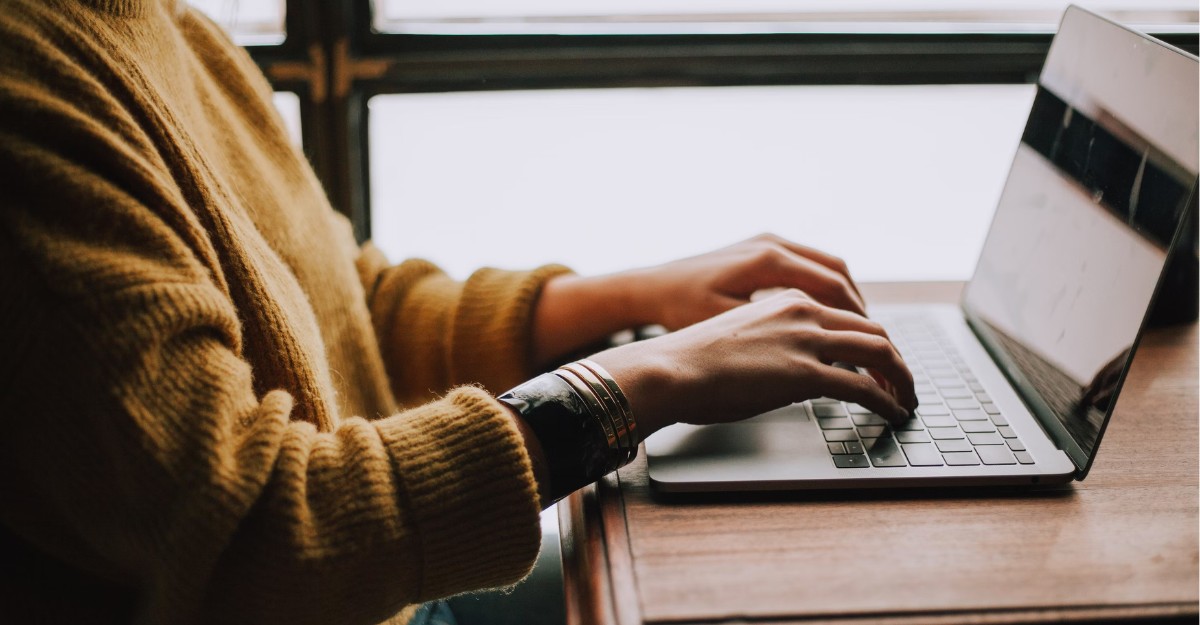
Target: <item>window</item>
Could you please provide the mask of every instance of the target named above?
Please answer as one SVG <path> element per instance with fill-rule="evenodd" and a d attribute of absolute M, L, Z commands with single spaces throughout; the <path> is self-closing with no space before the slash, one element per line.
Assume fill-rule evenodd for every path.
<path fill-rule="evenodd" d="M 525 91 L 377 96 L 371 100 L 372 225 L 375 243 L 393 258 L 419 256 L 432 260 L 460 278 L 481 265 L 521 268 L 557 260 L 589 275 L 662 262 L 722 246 L 767 230 L 842 255 L 860 280 L 961 280 L 970 276 L 1032 100 L 1032 85 L 948 86 L 808 86 Z"/>
<path fill-rule="evenodd" d="M 369 100 L 370 226 L 373 239 L 394 258 L 416 255 L 431 258 L 460 277 L 484 263 L 522 267 L 558 260 L 589 274 L 668 260 L 768 230 L 839 253 L 861 279 L 965 279 L 971 272 L 1033 95 L 1031 84 L 1066 0 L 924 0 L 902 4 L 880 0 L 606 0 L 484 2 L 477 0 L 378 0 L 373 18 L 374 50 L 408 41 L 413 56 L 392 74 L 394 91 L 435 92 L 374 96 Z M 1196 6 L 1179 0 L 1093 0 L 1088 6 L 1156 32 L 1195 32 Z M 529 87 L 622 87 L 615 89 L 523 90 Z M 421 57 L 446 75 L 426 74 Z"/>
<path fill-rule="evenodd" d="M 679 256 L 767 229 L 828 248 L 848 258 L 860 276 L 882 279 L 965 277 L 978 247 L 1027 109 L 1031 90 L 1065 0 L 580 0 L 339 0 L 193 0 L 232 29 L 280 91 L 294 119 L 298 109 L 305 150 L 336 207 L 350 216 L 360 237 L 373 237 L 395 258 L 426 254 L 460 274 L 481 263 L 526 266 L 557 259 L 589 273 Z M 1196 53 L 1198 7 L 1185 0 L 1078 0 L 1083 4 Z M 521 233 L 497 230 L 506 223 L 552 224 L 569 209 L 613 216 L 598 230 L 558 249 L 543 240 L 534 252 L 513 244 Z M 471 246 L 435 243 L 447 224 L 489 226 Z M 947 238 L 953 263 L 935 263 L 911 242 L 933 242 L 939 229 L 957 233 Z M 886 226 L 890 240 L 849 237 L 853 224 L 866 221 Z M 554 241 L 573 241 L 578 216 Z M 438 256 L 437 249 L 470 249 L 474 255 Z M 420 221 L 428 214 L 453 217 L 439 225 Z M 900 255 L 887 248 L 897 241 L 907 245 Z"/>
<path fill-rule="evenodd" d="M 290 138 L 295 145 L 302 146 L 301 114 L 300 109 L 300 97 L 295 93 L 283 91 L 274 93 L 274 104 L 283 119 Z"/>
<path fill-rule="evenodd" d="M 742 33 L 765 32 L 927 32 L 1052 32 L 1070 0 L 926 0 L 902 2 L 887 0 L 612 0 L 419 0 L 378 0 L 373 22 L 376 31 L 402 33 L 563 33 Z M 1124 23 L 1155 31 L 1172 30 L 1197 21 L 1197 6 L 1188 0 L 1074 0 L 1075 4 L 1106 14 Z"/>
<path fill-rule="evenodd" d="M 205 13 L 229 32 L 237 43 L 246 46 L 277 45 L 284 41 L 286 33 L 284 24 L 286 11 L 285 0 L 252 0 L 248 1 L 230 0 L 188 0 L 191 5 Z"/>

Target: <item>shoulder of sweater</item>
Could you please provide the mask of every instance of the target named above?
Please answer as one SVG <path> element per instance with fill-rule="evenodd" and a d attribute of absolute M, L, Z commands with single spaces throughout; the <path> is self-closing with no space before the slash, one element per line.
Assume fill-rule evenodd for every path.
<path fill-rule="evenodd" d="M 193 43 L 189 38 L 173 35 L 152 37 L 153 43 L 146 42 L 146 34 L 162 35 L 163 21 L 181 33 L 184 26 L 202 33 L 193 38 L 208 43 L 213 51 L 221 50 L 230 56 L 244 55 L 219 28 L 194 10 L 172 0 L 3 0 L 8 5 L 0 13 L 0 59 L 7 61 L 0 64 L 0 135 L 23 137 L 42 147 L 55 146 L 54 136 L 64 140 L 56 144 L 78 154 L 81 147 L 97 141 L 115 155 L 127 148 L 155 163 L 158 159 L 154 130 L 171 121 L 162 118 L 170 106 L 162 101 L 161 86 L 147 80 L 146 75 L 178 75 L 178 69 L 157 59 L 191 57 L 184 49 Z M 154 19 L 135 25 L 137 14 L 152 10 Z M 63 136 L 68 128 L 77 134 L 78 143 L 70 146 Z M 161 69 L 148 73 L 146 62 L 153 63 Z"/>
<path fill-rule="evenodd" d="M 99 78 L 104 73 L 100 68 L 112 68 L 114 53 L 121 43 L 111 35 L 112 29 L 136 19 L 128 14 L 99 11 L 81 0 L 76 1 L 64 0 L 41 2 L 37 0 L 5 0 L 5 5 L 0 13 L 0 55 L 6 62 L 0 64 L 0 88 L 11 87 L 13 81 L 23 79 L 47 87 L 69 88 L 72 81 L 85 76 Z"/>
<path fill-rule="evenodd" d="M 187 0 L 29 0 L 11 0 L 11 3 L 27 5 L 46 5 L 59 11 L 75 6 L 88 10 L 98 16 L 108 16 L 122 18 L 138 18 L 147 16 L 157 10 L 162 9 L 173 15 L 181 15 L 187 8 Z"/>
<path fill-rule="evenodd" d="M 25 68 L 64 64 L 93 70 L 112 65 L 114 61 L 130 56 L 133 40 L 144 45 L 146 33 L 174 29 L 185 23 L 206 23 L 209 31 L 230 47 L 237 48 L 224 32 L 196 9 L 189 7 L 185 0 L 0 0 L 0 60 L 0 75 Z"/>

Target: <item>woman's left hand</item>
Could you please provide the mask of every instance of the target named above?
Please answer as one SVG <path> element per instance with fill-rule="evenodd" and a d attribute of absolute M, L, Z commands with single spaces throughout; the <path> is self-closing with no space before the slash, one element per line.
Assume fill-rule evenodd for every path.
<path fill-rule="evenodd" d="M 562 276 L 546 284 L 535 315 L 534 359 L 542 365 L 622 329 L 657 324 L 673 331 L 696 323 L 746 303 L 760 291 L 794 288 L 803 291 L 819 303 L 865 316 L 865 304 L 842 259 L 770 234 L 764 234 L 715 251 L 653 267 L 596 277 Z"/>
<path fill-rule="evenodd" d="M 676 330 L 709 318 L 750 301 L 756 292 L 792 288 L 800 290 L 822 304 L 865 316 L 865 303 L 842 260 L 818 250 L 801 245 L 771 234 L 764 234 L 712 252 L 629 273 L 643 302 L 639 307 L 648 310 L 652 322 Z"/>

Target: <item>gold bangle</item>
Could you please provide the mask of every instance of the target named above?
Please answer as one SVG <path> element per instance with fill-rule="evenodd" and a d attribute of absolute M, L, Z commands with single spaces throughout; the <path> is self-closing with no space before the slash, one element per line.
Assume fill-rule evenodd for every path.
<path fill-rule="evenodd" d="M 600 365 L 589 359 L 584 359 L 577 362 L 593 372 L 604 384 L 616 399 L 628 426 L 629 439 L 636 455 L 638 446 L 641 442 L 633 412 L 626 397 L 613 377 Z"/>
<path fill-rule="evenodd" d="M 610 415 L 589 385 L 575 372 L 564 367 L 559 368 L 552 373 L 573 387 L 588 406 L 588 410 L 601 426 L 605 435 L 607 445 L 611 451 L 619 449 L 620 445 L 619 438 L 616 433 L 615 425 Z"/>
<path fill-rule="evenodd" d="M 616 451 L 620 457 L 620 463 L 622 467 L 632 460 L 636 453 L 636 446 L 632 441 L 628 420 L 618 402 L 607 386 L 597 374 L 579 362 L 564 364 L 562 368 L 573 372 L 590 387 L 591 391 L 603 404 L 607 415 L 612 421 L 618 441 L 618 447 Z"/>

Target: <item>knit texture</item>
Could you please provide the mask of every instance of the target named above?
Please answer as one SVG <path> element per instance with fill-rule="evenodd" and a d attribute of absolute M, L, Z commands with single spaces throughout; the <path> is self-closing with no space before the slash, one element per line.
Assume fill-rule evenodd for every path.
<path fill-rule="evenodd" d="M 511 584 L 526 574 L 539 549 L 538 496 L 522 441 L 504 407 L 490 396 L 530 376 L 530 324 L 541 285 L 564 268 L 548 267 L 531 272 L 480 271 L 461 284 L 422 260 L 391 266 L 375 248 L 355 245 L 347 221 L 332 211 L 308 165 L 289 141 L 271 103 L 269 86 L 247 56 L 210 22 L 175 0 L 0 0 L 0 381 L 0 586 L 0 613 L 4 622 L 75 623 L 373 623 L 410 614 L 405 606 L 471 589 Z"/>

